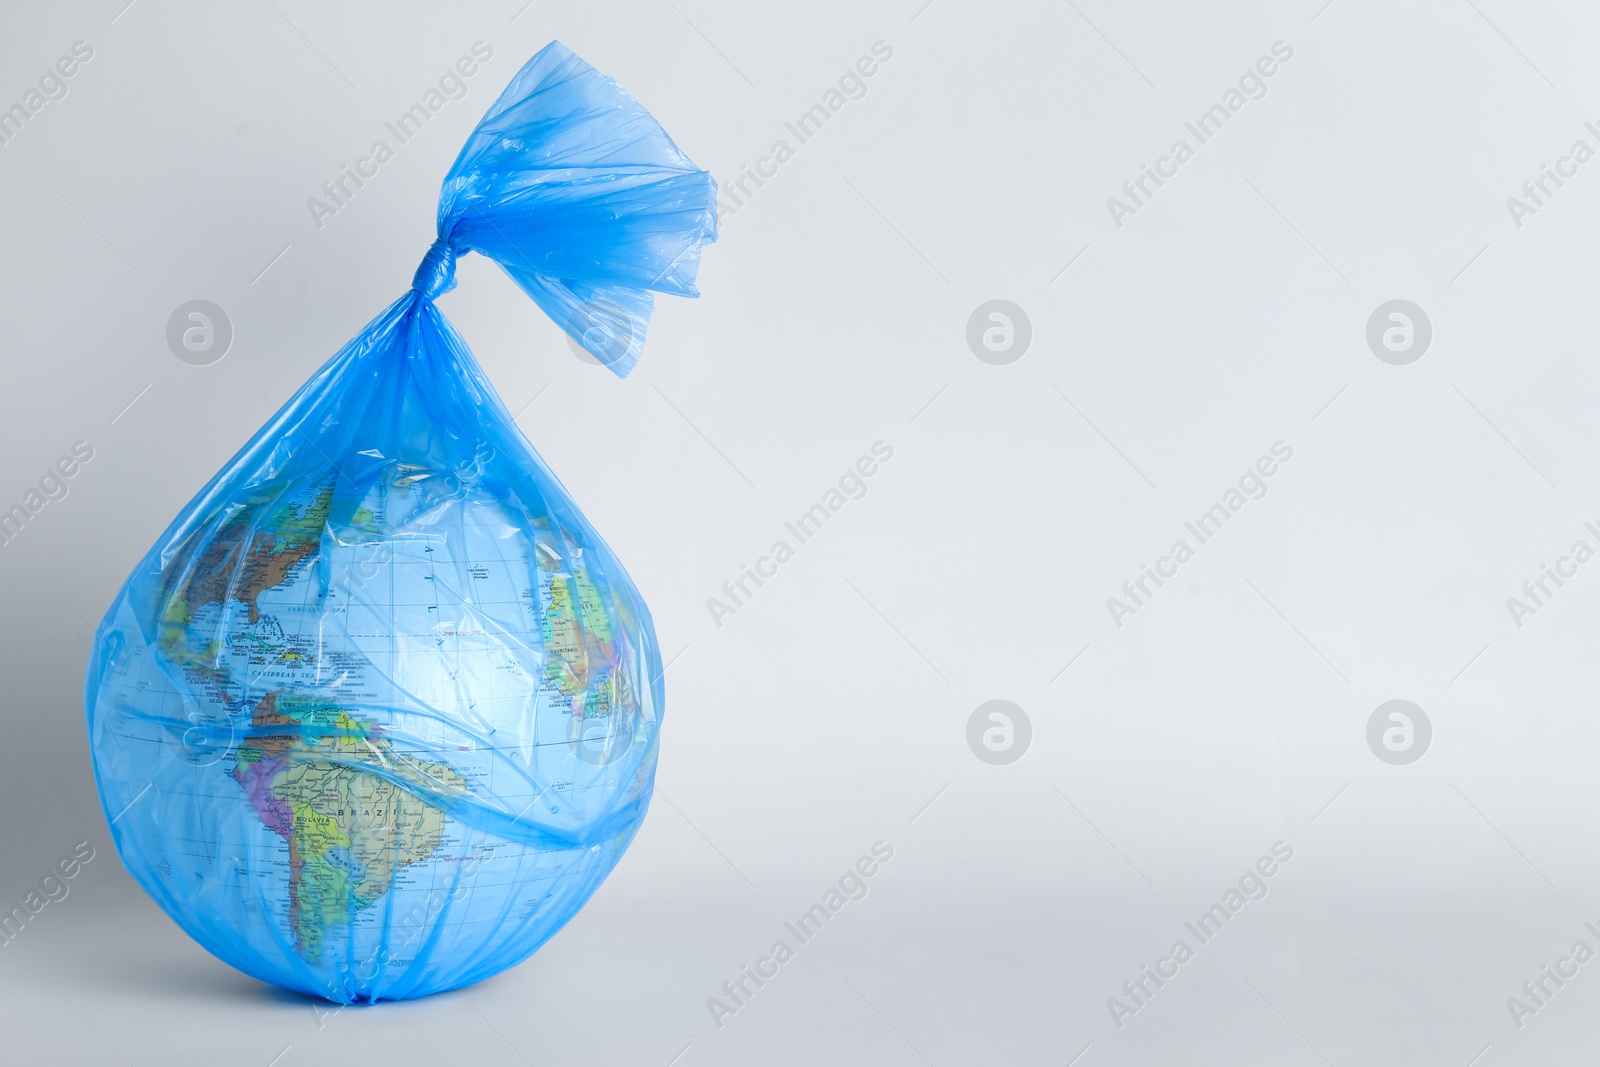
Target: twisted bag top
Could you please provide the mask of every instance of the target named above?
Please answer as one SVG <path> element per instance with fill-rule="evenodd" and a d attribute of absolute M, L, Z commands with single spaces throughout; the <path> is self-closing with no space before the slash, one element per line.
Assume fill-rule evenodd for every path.
<path fill-rule="evenodd" d="M 701 245 L 716 238 L 715 182 L 680 151 L 650 114 L 618 86 L 561 45 L 552 42 L 516 75 L 473 132 L 443 182 L 438 217 L 438 238 L 417 273 L 412 289 L 430 298 L 454 288 L 454 259 L 471 250 L 493 258 L 552 319 L 619 376 L 626 376 L 638 361 L 653 304 L 652 291 L 694 297 Z M 598 329 L 582 313 L 596 308 L 618 316 Z M 608 344 L 607 332 L 622 344 Z"/>
<path fill-rule="evenodd" d="M 472 133 L 443 183 L 435 240 L 408 290 L 320 369 L 179 514 L 129 576 L 98 629 L 86 681 L 86 709 L 97 784 L 117 848 L 132 874 L 174 921 L 221 959 L 261 979 L 342 1002 L 417 996 L 478 981 L 524 959 L 576 913 L 632 841 L 651 797 L 664 697 L 661 658 L 647 608 L 626 572 L 525 438 L 433 298 L 453 288 L 455 259 L 473 250 L 492 258 L 578 343 L 621 377 L 637 363 L 656 292 L 693 296 L 701 245 L 715 239 L 714 184 L 615 83 L 554 42 L 521 69 Z"/>

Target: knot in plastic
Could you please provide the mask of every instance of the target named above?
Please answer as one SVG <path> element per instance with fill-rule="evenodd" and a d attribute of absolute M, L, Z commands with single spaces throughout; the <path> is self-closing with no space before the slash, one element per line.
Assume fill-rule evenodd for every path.
<path fill-rule="evenodd" d="M 455 269 L 456 253 L 446 238 L 440 237 L 432 244 L 415 273 L 411 288 L 426 298 L 432 299 L 455 288 Z"/>

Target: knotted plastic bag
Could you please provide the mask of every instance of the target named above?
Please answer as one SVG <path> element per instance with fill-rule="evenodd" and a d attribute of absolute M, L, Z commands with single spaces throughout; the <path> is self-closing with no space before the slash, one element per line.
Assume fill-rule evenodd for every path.
<path fill-rule="evenodd" d="M 99 793 L 125 866 L 173 920 L 220 959 L 264 981 L 345 1003 L 419 996 L 476 982 L 525 959 L 575 914 L 618 861 L 640 824 L 651 796 L 663 699 L 661 658 L 647 609 L 625 571 L 524 437 L 434 299 L 452 287 L 455 257 L 474 250 L 494 260 L 589 352 L 622 376 L 637 362 L 655 291 L 693 296 L 701 244 L 715 239 L 714 186 L 635 100 L 556 42 L 523 67 L 475 130 L 443 183 L 437 235 L 409 290 L 318 371 L 184 509 L 132 573 L 99 627 L 85 685 L 88 729 Z"/>

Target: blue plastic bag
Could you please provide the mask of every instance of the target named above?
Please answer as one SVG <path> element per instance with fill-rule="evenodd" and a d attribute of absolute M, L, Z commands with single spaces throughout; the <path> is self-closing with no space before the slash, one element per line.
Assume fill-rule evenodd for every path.
<path fill-rule="evenodd" d="M 540 460 L 433 299 L 451 288 L 456 255 L 487 254 L 596 358 L 624 376 L 638 359 L 655 291 L 693 296 L 701 244 L 715 239 L 715 185 L 615 83 L 554 42 L 523 67 L 472 134 L 443 184 L 437 234 L 409 290 L 318 371 L 184 509 L 128 578 L 98 629 L 85 685 L 88 731 L 100 796 L 125 866 L 174 921 L 219 958 L 262 980 L 343 1003 L 416 997 L 477 982 L 525 959 L 575 914 L 618 861 L 642 821 L 652 790 L 663 701 L 660 654 L 647 609 L 620 564 Z"/>

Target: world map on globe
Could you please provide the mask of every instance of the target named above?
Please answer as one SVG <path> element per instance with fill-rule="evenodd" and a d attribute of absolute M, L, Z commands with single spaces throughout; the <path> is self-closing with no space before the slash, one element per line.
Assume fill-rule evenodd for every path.
<path fill-rule="evenodd" d="M 629 840 L 633 828 L 575 847 L 572 839 L 628 797 L 647 794 L 656 716 L 628 591 L 611 588 L 574 532 L 544 511 L 485 493 L 477 469 L 438 470 L 421 463 L 375 460 L 356 486 L 337 470 L 261 485 L 216 508 L 165 560 L 154 601 L 155 641 L 118 648 L 101 691 L 102 728 L 116 733 L 129 805 L 116 819 L 134 834 L 157 810 L 133 789 L 159 782 L 169 818 L 174 794 L 191 798 L 197 833 L 164 842 L 152 875 L 171 886 L 171 906 L 193 908 L 186 891 L 223 869 L 227 891 L 206 899 L 230 929 L 260 941 L 264 958 L 290 947 L 304 984 L 343 991 L 403 974 L 426 953 L 484 954 L 520 932 L 536 948 L 542 919 L 567 898 L 591 890 Z"/>
<path fill-rule="evenodd" d="M 717 237 L 716 184 L 616 82 L 553 40 L 520 68 L 471 132 L 441 183 L 434 234 L 404 293 L 319 367 L 205 484 L 138 560 L 97 627 L 85 676 L 86 727 L 97 789 L 117 851 L 131 875 L 173 922 L 219 959 L 267 983 L 344 1003 L 406 999 L 464 987 L 522 962 L 579 912 L 639 832 L 653 793 L 666 672 L 645 599 L 536 450 L 436 301 L 455 289 L 457 260 L 482 255 L 611 375 L 625 378 L 639 360 L 658 294 L 694 297 L 702 247 Z M 656 538 L 664 481 L 640 486 L 632 460 L 654 440 L 614 404 L 567 422 L 556 412 L 542 431 L 590 460 L 606 456 L 614 467 L 597 487 L 645 538 Z M 184 465 L 214 441 L 171 431 L 163 457 Z M 292 367 L 294 354 L 256 350 L 252 375 Z M 153 501 L 170 483 L 155 477 L 131 490 Z"/>

